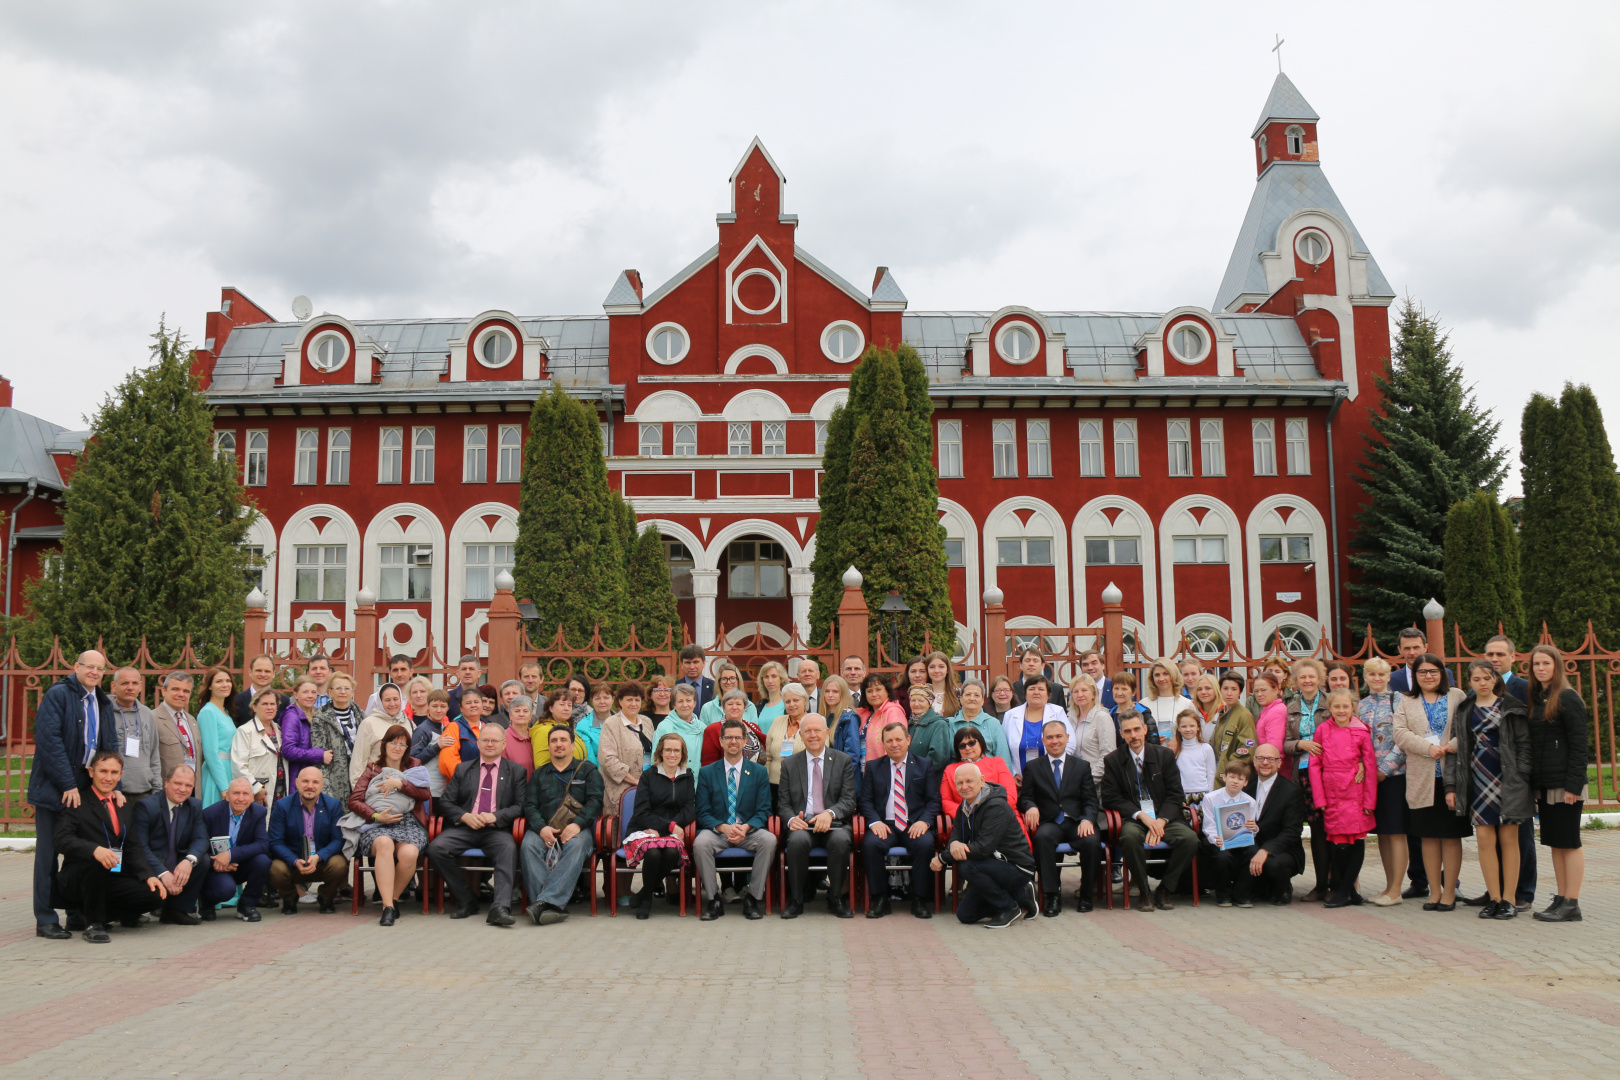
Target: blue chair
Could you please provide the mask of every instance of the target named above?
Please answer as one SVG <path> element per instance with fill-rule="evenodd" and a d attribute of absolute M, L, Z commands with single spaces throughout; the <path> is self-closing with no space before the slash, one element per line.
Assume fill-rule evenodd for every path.
<path fill-rule="evenodd" d="M 606 871 L 608 882 L 610 917 L 616 917 L 618 904 L 618 861 L 628 856 L 624 845 L 627 823 L 633 818 L 636 789 L 632 788 L 626 791 L 622 797 L 620 812 L 608 834 L 614 837 L 617 847 L 609 853 Z M 685 917 L 690 856 L 687 861 L 682 863 L 679 872 L 679 897 L 680 915 Z M 651 886 L 643 874 L 644 888 Z M 688 845 L 690 840 L 683 838 Z M 734 852 L 741 849 L 728 849 Z"/>
<path fill-rule="evenodd" d="M 892 871 L 897 871 L 908 875 L 912 872 L 909 863 L 910 851 L 904 844 L 890 846 L 885 853 L 885 865 Z M 935 877 L 933 895 L 936 914 L 943 911 L 943 900 L 945 889 L 945 874 L 943 868 L 937 872 L 933 872 Z M 941 815 L 936 817 L 934 834 L 937 852 L 948 839 L 948 821 Z M 861 850 L 862 842 L 866 829 L 864 818 L 857 815 L 853 821 L 854 841 L 853 851 L 858 854 Z M 871 893 L 870 883 L 864 883 L 859 891 L 862 898 L 862 911 L 870 911 Z M 864 860 L 858 859 L 855 864 L 864 871 Z M 895 865 L 891 860 L 898 860 L 900 865 Z M 826 854 L 822 848 L 823 859 Z"/>
<path fill-rule="evenodd" d="M 1156 844 L 1144 845 L 1145 861 L 1151 864 L 1161 864 L 1167 861 L 1171 845 L 1162 841 Z M 1190 881 L 1193 906 L 1198 907 L 1200 889 L 1198 871 L 1198 860 L 1195 856 L 1190 865 Z M 1129 864 L 1125 862 L 1122 882 L 1124 907 L 1129 910 L 1131 901 L 1131 881 Z M 1191 808 L 1191 826 L 1195 832 L 1199 831 L 1201 822 L 1197 808 Z M 1110 889 L 1110 906 L 1112 889 Z"/>
<path fill-rule="evenodd" d="M 715 857 L 717 872 L 734 872 L 751 873 L 754 856 L 752 852 L 740 847 L 730 847 L 718 852 Z M 774 871 L 768 871 L 765 878 L 763 899 L 765 914 L 771 914 L 772 904 Z M 701 882 L 695 872 L 691 876 L 691 893 L 695 906 L 702 910 Z M 689 825 L 684 833 L 689 853 L 697 833 L 696 825 Z M 682 900 L 682 914 L 685 913 L 686 891 L 683 887 Z M 771 828 L 776 819 L 771 817 L 766 828 Z"/>
<path fill-rule="evenodd" d="M 1108 878 L 1111 848 L 1105 831 L 1099 834 L 1100 848 L 1100 868 L 1097 888 L 1101 891 L 1107 908 L 1112 909 L 1112 891 Z M 1073 868 L 1083 871 L 1077 852 L 1073 846 L 1065 842 L 1059 844 L 1056 850 L 1057 857 L 1057 868 L 1060 874 L 1064 869 Z M 1044 895 L 1044 881 L 1040 885 Z"/>
<path fill-rule="evenodd" d="M 846 889 L 851 911 L 858 905 L 857 896 L 860 838 L 863 833 L 864 820 L 857 815 L 852 820 L 853 841 L 851 846 L 846 875 Z M 776 867 L 779 894 L 784 898 L 784 906 L 788 895 L 786 879 L 784 831 L 781 819 L 773 815 L 769 820 L 768 827 L 777 838 Z M 825 872 L 830 869 L 828 848 L 817 846 L 809 851 L 807 868 L 810 873 Z"/>
<path fill-rule="evenodd" d="M 494 865 L 477 865 L 476 860 L 487 859 L 486 853 L 481 848 L 468 848 L 459 858 L 463 869 L 468 873 L 494 873 Z M 521 857 L 516 866 L 514 886 L 518 891 L 521 904 L 520 911 L 528 909 L 528 899 L 521 871 Z M 515 840 L 520 848 L 526 832 L 526 820 L 520 816 L 514 821 L 512 832 Z M 444 911 L 444 882 L 435 876 L 433 881 L 438 911 L 441 915 Z M 444 827 L 443 817 L 435 816 L 429 820 L 429 840 L 435 839 Z M 422 861 L 425 866 L 427 861 L 424 851 Z M 426 900 L 424 896 L 424 913 L 426 913 Z M 424 878 L 424 890 L 427 885 Z M 472 864 L 465 860 L 473 860 Z"/>

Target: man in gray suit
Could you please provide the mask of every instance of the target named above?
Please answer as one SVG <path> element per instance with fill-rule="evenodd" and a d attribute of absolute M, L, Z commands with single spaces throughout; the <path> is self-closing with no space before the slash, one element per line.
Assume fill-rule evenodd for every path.
<path fill-rule="evenodd" d="M 183 671 L 170 671 L 162 680 L 162 702 L 151 711 L 157 726 L 161 772 L 161 778 L 167 778 L 181 763 L 190 766 L 195 776 L 201 774 L 202 758 L 200 729 L 195 719 L 187 711 L 193 688 L 193 676 Z"/>
<path fill-rule="evenodd" d="M 827 723 L 820 715 L 810 715 L 800 722 L 799 733 L 805 752 L 791 755 L 781 766 L 778 812 L 786 830 L 785 861 L 788 880 L 788 901 L 781 915 L 788 920 L 802 914 L 810 853 L 815 846 L 827 849 L 828 910 L 838 918 L 854 918 L 845 891 L 847 869 L 854 841 L 850 822 L 857 802 L 853 761 L 848 755 L 827 746 Z"/>

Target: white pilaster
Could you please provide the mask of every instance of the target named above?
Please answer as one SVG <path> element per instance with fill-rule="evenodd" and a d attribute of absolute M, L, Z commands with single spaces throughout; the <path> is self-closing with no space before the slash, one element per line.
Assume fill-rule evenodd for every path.
<path fill-rule="evenodd" d="M 720 570 L 716 569 L 692 569 L 691 576 L 695 608 L 694 623 L 694 634 L 697 643 L 707 648 L 714 644 L 716 636 L 716 602 Z"/>

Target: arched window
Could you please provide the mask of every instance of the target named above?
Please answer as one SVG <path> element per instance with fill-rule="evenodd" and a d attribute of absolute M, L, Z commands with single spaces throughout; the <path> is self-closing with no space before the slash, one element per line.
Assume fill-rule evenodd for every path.
<path fill-rule="evenodd" d="M 1286 131 L 1286 143 L 1289 155 L 1299 156 L 1303 154 L 1304 133 L 1302 128 L 1296 125 L 1289 127 Z"/>
<path fill-rule="evenodd" d="M 244 473 L 244 482 L 246 486 L 265 486 L 267 482 L 268 456 L 268 436 L 266 431 L 248 431 L 247 438 L 247 449 Z"/>

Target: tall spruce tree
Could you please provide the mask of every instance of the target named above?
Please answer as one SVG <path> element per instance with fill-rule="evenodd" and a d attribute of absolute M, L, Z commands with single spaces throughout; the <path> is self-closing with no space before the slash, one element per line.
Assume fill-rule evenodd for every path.
<path fill-rule="evenodd" d="M 1585 637 L 1588 621 L 1604 643 L 1612 647 L 1620 619 L 1620 574 L 1615 564 L 1620 555 L 1620 483 L 1598 405 L 1589 387 L 1566 385 L 1558 402 L 1537 393 L 1526 406 L 1521 429 L 1521 457 L 1524 498 L 1520 529 L 1523 538 L 1522 581 L 1529 634 L 1539 636 L 1543 623 L 1560 647 L 1575 648 Z"/>
<path fill-rule="evenodd" d="M 1500 628 L 1517 642 L 1522 631 L 1523 612 L 1520 596 L 1518 542 L 1505 508 L 1490 493 L 1481 491 L 1456 503 L 1448 514 L 1444 548 L 1444 562 L 1447 647 L 1453 639 L 1453 628 L 1459 631 L 1465 644 L 1477 653 Z"/>
<path fill-rule="evenodd" d="M 849 393 L 845 403 L 834 410 L 828 422 L 818 503 L 819 514 L 815 535 L 816 550 L 811 563 L 813 577 L 810 612 L 810 643 L 821 644 L 835 624 L 843 593 L 842 576 L 855 561 L 855 553 L 849 544 L 843 526 L 846 516 L 850 454 L 858 418 L 865 407 L 873 368 L 867 361 L 876 356 L 876 346 L 870 346 L 851 374 Z"/>
<path fill-rule="evenodd" d="M 643 645 L 656 646 L 662 643 L 668 633 L 673 646 L 682 645 L 677 604 L 673 590 L 662 537 L 656 527 L 650 526 L 636 537 L 628 559 L 628 618 Z"/>
<path fill-rule="evenodd" d="M 939 522 L 937 476 L 931 463 L 920 468 L 916 443 L 918 425 L 908 409 L 904 364 L 894 351 L 880 349 L 861 364 L 871 366 L 869 391 L 864 394 L 849 454 L 845 517 L 840 527 L 840 541 L 853 554 L 852 562 L 864 575 L 863 594 L 874 614 L 890 591 L 897 589 L 912 611 L 901 645 L 904 656 L 917 652 L 929 631 L 935 644 L 949 652 L 954 644 L 955 626 L 949 598 L 943 527 Z M 871 623 L 874 644 L 884 628 L 875 613 Z"/>
<path fill-rule="evenodd" d="M 539 613 L 535 643 L 548 642 L 560 625 L 576 648 L 588 644 L 594 626 L 601 625 L 604 642 L 613 648 L 623 643 L 628 625 L 626 563 L 623 541 L 624 517 L 609 488 L 598 423 L 595 412 L 557 386 L 537 399 L 531 412 L 520 491 L 519 536 L 513 558 L 517 596 L 532 600 Z"/>
<path fill-rule="evenodd" d="M 64 541 L 53 571 L 26 588 L 37 640 L 58 635 L 66 653 L 92 647 L 99 637 L 114 663 L 133 659 L 144 636 L 152 657 L 162 664 L 178 658 L 188 637 L 201 661 L 221 659 L 233 635 L 240 653 L 249 557 L 244 547 L 251 516 L 232 458 L 215 456 L 212 409 L 195 387 L 187 343 L 160 320 L 150 351 L 153 364 L 128 376 L 98 409 L 79 464 L 63 499 Z"/>
<path fill-rule="evenodd" d="M 1375 383 L 1382 397 L 1381 409 L 1371 416 L 1372 429 L 1356 478 L 1369 501 L 1357 518 L 1350 561 L 1357 573 L 1348 586 L 1352 595 L 1351 621 L 1356 628 L 1370 623 L 1379 641 L 1392 648 L 1397 631 L 1417 619 L 1427 599 L 1444 594 L 1444 543 L 1447 513 L 1456 502 L 1481 490 L 1496 493 L 1505 472 L 1505 451 L 1492 449 L 1500 424 L 1477 405 L 1436 319 L 1407 297 L 1399 311 L 1391 360 Z"/>

